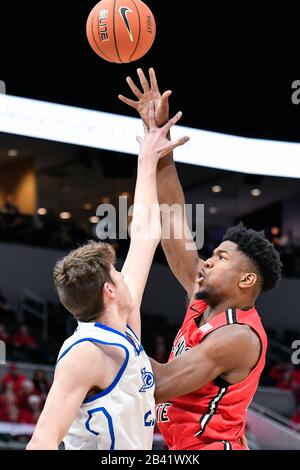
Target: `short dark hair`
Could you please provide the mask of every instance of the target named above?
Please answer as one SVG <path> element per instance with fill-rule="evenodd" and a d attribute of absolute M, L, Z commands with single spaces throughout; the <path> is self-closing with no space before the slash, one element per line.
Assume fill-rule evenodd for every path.
<path fill-rule="evenodd" d="M 242 222 L 237 225 L 229 228 L 223 237 L 223 241 L 230 241 L 237 244 L 239 250 L 246 255 L 258 270 L 262 280 L 261 292 L 265 292 L 275 287 L 281 278 L 281 271 L 282 265 L 279 254 L 272 243 L 266 239 L 264 232 L 246 228 Z"/>
<path fill-rule="evenodd" d="M 75 250 L 71 251 L 69 255 L 57 262 L 54 271 L 54 279 L 56 288 L 61 302 L 70 313 L 79 321 L 88 322 L 95 321 L 103 311 L 104 305 L 102 289 L 106 281 L 111 281 L 110 274 L 111 264 L 115 263 L 115 253 L 111 245 L 104 243 L 99 243 L 92 241 Z"/>

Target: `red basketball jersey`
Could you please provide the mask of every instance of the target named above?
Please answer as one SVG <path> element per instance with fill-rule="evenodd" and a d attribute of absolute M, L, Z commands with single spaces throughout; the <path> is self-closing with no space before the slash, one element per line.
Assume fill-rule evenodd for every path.
<path fill-rule="evenodd" d="M 201 317 L 208 305 L 203 301 L 196 301 L 189 306 L 182 326 L 175 339 L 169 361 L 187 350 L 196 346 L 209 334 L 221 327 L 232 324 L 242 324 L 249 325 L 260 338 L 262 347 L 260 359 L 246 379 L 236 384 L 231 385 L 220 377 L 202 387 L 198 390 L 157 406 L 157 420 L 159 428 L 169 448 L 175 450 L 199 449 L 209 446 L 213 443 L 224 443 L 224 449 L 235 448 L 235 444 L 240 440 L 244 433 L 246 414 L 258 385 L 259 379 L 265 364 L 265 358 L 267 346 L 267 338 L 259 316 L 255 308 L 245 311 L 233 308 L 219 314 L 206 324 L 199 326 Z M 201 367 L 201 364 L 195 364 L 195 367 Z"/>

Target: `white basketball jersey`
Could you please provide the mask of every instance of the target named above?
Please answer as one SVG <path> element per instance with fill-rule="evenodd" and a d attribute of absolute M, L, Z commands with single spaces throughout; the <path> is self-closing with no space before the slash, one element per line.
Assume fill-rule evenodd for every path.
<path fill-rule="evenodd" d="M 122 348 L 125 352 L 124 362 L 112 383 L 108 388 L 94 396 L 85 399 L 63 441 L 67 450 L 130 450 L 143 449 L 148 450 L 152 448 L 155 413 L 154 388 L 154 379 L 150 362 L 140 342 L 133 332 L 128 326 L 125 334 L 99 323 L 80 323 L 74 334 L 65 341 L 60 351 L 57 362 L 63 359 L 70 349 L 83 341 L 89 341 L 103 345 L 112 345 Z"/>

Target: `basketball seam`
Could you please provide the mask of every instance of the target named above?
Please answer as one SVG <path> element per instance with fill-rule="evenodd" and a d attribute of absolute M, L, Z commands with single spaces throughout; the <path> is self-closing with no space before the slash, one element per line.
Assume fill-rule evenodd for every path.
<path fill-rule="evenodd" d="M 94 34 L 94 19 L 96 12 L 97 11 L 95 11 L 92 17 L 91 24 L 92 22 L 92 26 L 91 31 L 92 29 L 92 34 L 96 47 L 99 51 L 100 52 L 105 56 L 108 61 L 111 61 L 111 59 L 104 53 L 100 47 L 99 47 Z M 98 23 L 97 24 L 98 33 L 100 33 Z M 100 34 L 99 35 L 100 37 Z"/>
<path fill-rule="evenodd" d="M 117 55 L 121 63 L 123 62 L 119 54 L 119 52 L 117 44 L 117 40 L 115 28 L 115 18 L 116 4 L 116 0 L 114 0 L 113 13 L 113 27 L 114 41 Z"/>
<path fill-rule="evenodd" d="M 141 23 L 139 11 L 134 0 L 132 0 L 133 3 L 137 11 L 139 22 L 139 28 L 138 37 L 135 48 L 130 57 L 130 62 L 132 58 L 138 47 L 140 39 L 141 27 Z"/>

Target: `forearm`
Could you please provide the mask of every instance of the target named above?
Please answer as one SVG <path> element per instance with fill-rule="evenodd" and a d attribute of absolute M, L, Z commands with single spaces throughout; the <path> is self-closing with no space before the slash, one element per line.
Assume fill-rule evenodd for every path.
<path fill-rule="evenodd" d="M 173 360 L 165 364 L 159 363 L 151 358 L 149 358 L 150 360 L 155 380 L 155 399 L 156 403 L 161 403 L 171 399 L 185 394 L 198 388 L 198 377 L 196 381 L 192 378 L 195 371 L 195 364 L 189 361 L 180 360 L 182 366 L 178 368 L 178 360 Z"/>
<path fill-rule="evenodd" d="M 51 402 L 51 395 L 53 392 L 53 388 L 49 393 L 45 406 L 36 425 L 34 432 L 29 442 L 26 447 L 26 450 L 58 450 L 59 443 L 61 442 L 66 432 L 65 429 L 61 432 L 57 424 L 50 417 L 55 415 L 54 410 L 47 414 L 47 408 L 49 405 L 49 398 Z"/>
<path fill-rule="evenodd" d="M 58 450 L 58 446 L 57 443 L 53 442 L 45 441 L 46 442 L 40 441 L 34 441 L 32 440 L 27 444 L 26 449 L 27 450 L 31 451 L 42 450 Z"/>
<path fill-rule="evenodd" d="M 182 187 L 179 180 L 173 156 L 172 153 L 159 162 L 157 172 L 157 183 L 158 199 L 162 209 L 162 224 L 167 223 L 171 223 L 165 232 L 163 224 L 162 229 L 162 247 L 172 272 L 188 293 L 189 297 L 193 289 L 194 282 L 198 266 L 198 252 L 186 219 L 185 208 L 185 199 Z M 164 233 L 171 234 L 167 237 L 164 237 Z M 165 212 L 170 215 L 164 218 Z"/>
<path fill-rule="evenodd" d="M 157 169 L 157 183 L 158 199 L 160 204 L 172 204 L 176 203 L 181 205 L 183 207 L 185 200 L 183 191 L 178 176 L 172 152 L 167 156 L 163 159 L 159 161 Z"/>
<path fill-rule="evenodd" d="M 162 239 L 162 244 L 164 248 L 172 248 L 176 246 L 177 242 L 175 238 L 175 233 L 181 234 L 184 239 L 186 235 L 190 233 L 185 216 L 185 199 L 181 184 L 179 180 L 175 164 L 173 157 L 173 153 L 170 153 L 164 160 L 159 161 L 157 171 L 157 185 L 158 201 L 162 208 L 165 204 L 170 209 L 173 205 L 176 212 L 170 211 L 170 221 L 171 225 L 170 230 L 170 238 Z"/>
<path fill-rule="evenodd" d="M 162 372 L 163 364 L 158 362 L 152 358 L 150 356 L 149 358 L 152 368 L 155 378 L 158 378 Z"/>
<path fill-rule="evenodd" d="M 185 201 L 185 199 L 181 184 L 178 175 L 175 163 L 174 161 L 173 152 L 172 152 L 164 158 L 158 162 L 157 171 L 157 187 L 159 204 L 167 204 L 171 205 L 175 203 L 180 204 L 183 208 Z M 170 131 L 167 136 L 169 140 L 171 140 Z"/>
<path fill-rule="evenodd" d="M 134 300 L 137 312 L 139 308 L 156 248 L 160 240 L 161 234 L 161 229 L 160 214 L 157 196 L 156 181 L 156 164 L 153 160 L 144 158 L 139 156 L 138 170 L 134 202 L 134 206 L 130 232 L 131 240 L 129 250 L 124 264 L 122 270 Z M 134 312 L 135 321 L 132 324 L 138 332 L 139 329 L 139 320 Z"/>
<path fill-rule="evenodd" d="M 184 366 L 184 371 L 176 367 L 176 363 L 174 364 L 172 360 L 168 363 L 164 364 L 159 363 L 151 358 L 149 358 L 151 363 L 152 368 L 155 380 L 155 392 L 154 394 L 156 403 L 162 403 L 166 401 L 181 395 L 185 394 L 187 389 L 185 383 L 194 371 L 195 367 L 195 364 L 189 364 Z"/>
<path fill-rule="evenodd" d="M 157 167 L 153 156 L 153 160 L 147 155 L 140 155 L 138 159 L 138 166 L 136 186 L 134 200 L 134 205 L 131 228 L 131 236 L 133 240 L 137 238 L 145 240 L 145 244 L 152 244 L 150 239 L 155 239 L 155 244 L 157 244 L 160 237 L 160 218 L 156 182 L 156 165 Z"/>
<path fill-rule="evenodd" d="M 174 207 L 174 212 L 170 209 L 170 221 L 171 225 L 170 230 L 170 238 L 163 239 L 162 242 L 163 248 L 176 248 L 177 240 L 175 234 L 181 234 L 181 238 L 180 243 L 183 238 L 191 237 L 185 214 L 185 198 L 181 184 L 179 180 L 173 156 L 173 152 L 164 159 L 159 162 L 157 170 L 157 187 L 159 205 L 163 208 L 165 204 L 169 208 Z"/>

